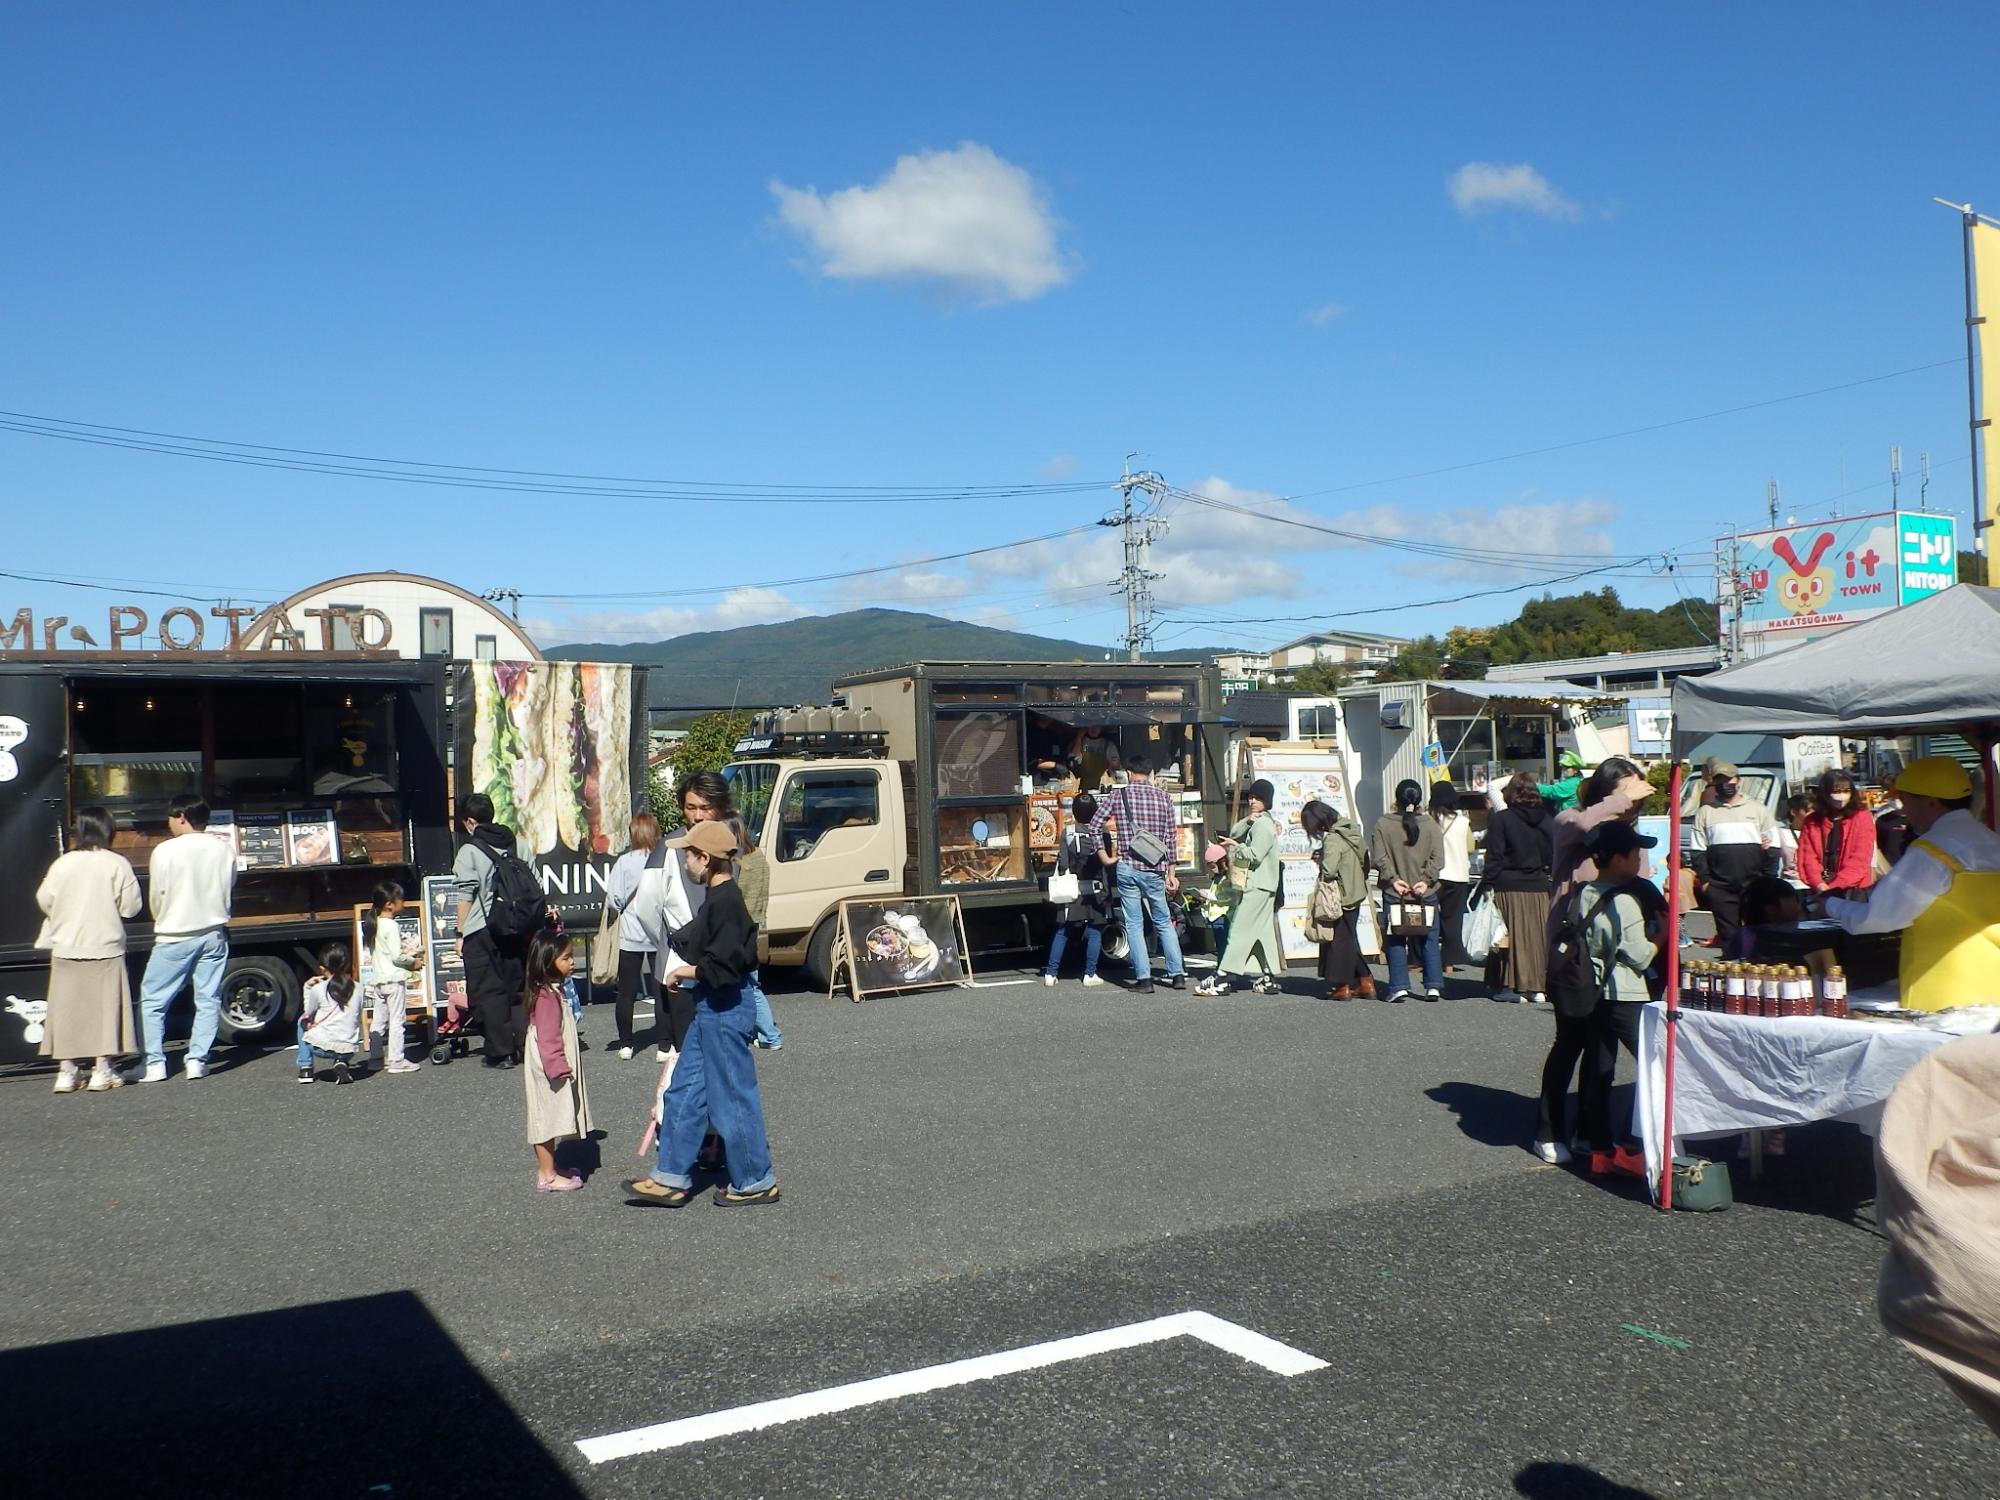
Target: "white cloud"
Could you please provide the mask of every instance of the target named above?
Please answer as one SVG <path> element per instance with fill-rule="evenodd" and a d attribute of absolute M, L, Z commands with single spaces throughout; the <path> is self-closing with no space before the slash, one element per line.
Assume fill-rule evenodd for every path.
<path fill-rule="evenodd" d="M 1349 309 L 1346 305 L 1333 302 L 1329 302 L 1307 310 L 1304 315 L 1305 321 L 1316 327 L 1325 327 L 1347 313 Z"/>
<path fill-rule="evenodd" d="M 1559 192 L 1529 163 L 1506 164 L 1470 161 L 1447 178 L 1448 193 L 1460 213 L 1470 215 L 1506 210 L 1520 210 L 1551 219 L 1572 220 L 1582 217 L 1580 206 Z"/>
<path fill-rule="evenodd" d="M 1029 300 L 1068 280 L 1074 268 L 1057 246 L 1057 222 L 1040 187 L 1026 170 L 1004 160 L 984 145 L 966 141 L 956 149 L 902 156 L 888 173 L 871 186 L 853 186 L 823 195 L 814 187 L 794 188 L 774 180 L 770 184 L 782 221 L 806 243 L 821 274 L 838 279 L 914 280 L 938 283 L 988 301 Z"/>
<path fill-rule="evenodd" d="M 816 612 L 767 587 L 748 586 L 731 589 L 711 606 L 667 607 L 637 611 L 591 611 L 562 619 L 536 622 L 532 638 L 542 645 L 569 642 L 649 642 L 697 632 L 732 629 L 743 626 L 774 623 L 803 617 Z"/>
<path fill-rule="evenodd" d="M 1080 465 L 1075 455 L 1066 452 L 1052 455 L 1048 461 L 1039 467 L 1038 474 L 1043 480 L 1056 481 L 1068 479 L 1078 472 Z"/>
<path fill-rule="evenodd" d="M 875 573 L 843 581 L 840 587 L 841 598 L 847 607 L 893 607 L 900 604 L 932 605 L 960 598 L 972 589 L 972 580 L 967 574 L 932 567 L 910 569 L 897 573 Z"/>

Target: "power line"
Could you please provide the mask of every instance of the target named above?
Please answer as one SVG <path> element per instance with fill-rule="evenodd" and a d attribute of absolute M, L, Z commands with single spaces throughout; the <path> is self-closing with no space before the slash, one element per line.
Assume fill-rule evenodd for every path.
<path fill-rule="evenodd" d="M 195 437 L 0 410 L 0 431 L 90 445 L 265 469 L 494 492 L 615 498 L 664 499 L 737 504 L 911 504 L 1044 497 L 1102 491 L 1105 481 L 926 486 L 858 486 L 625 478 L 380 458 Z"/>
<path fill-rule="evenodd" d="M 1574 581 L 1606 572 L 1624 565 L 1619 563 L 1609 563 L 1602 566 L 1580 570 L 1558 576 L 1503 587 L 1478 590 L 1450 597 L 1315 614 L 1274 617 L 1207 617 L 1178 616 L 1179 622 L 1195 625 L 1298 624 L 1428 608 L 1512 594 L 1536 588 Z"/>

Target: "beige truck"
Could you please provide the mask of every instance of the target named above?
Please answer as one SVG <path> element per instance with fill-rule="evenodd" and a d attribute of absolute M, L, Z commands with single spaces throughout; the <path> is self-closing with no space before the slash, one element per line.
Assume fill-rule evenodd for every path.
<path fill-rule="evenodd" d="M 1204 839 L 1225 812 L 1223 772 L 1227 727 L 1220 710 L 1220 674 L 1202 663 L 917 663 L 839 679 L 833 704 L 760 714 L 724 772 L 773 873 L 763 937 L 770 966 L 803 966 L 816 986 L 829 984 L 836 914 L 843 900 L 958 894 L 974 956 L 1037 951 L 1048 939 L 1051 918 L 1044 895 L 1069 797 L 1081 779 L 1108 780 L 1132 757 L 1145 755 L 1180 810 L 1179 863 L 1193 875 Z"/>

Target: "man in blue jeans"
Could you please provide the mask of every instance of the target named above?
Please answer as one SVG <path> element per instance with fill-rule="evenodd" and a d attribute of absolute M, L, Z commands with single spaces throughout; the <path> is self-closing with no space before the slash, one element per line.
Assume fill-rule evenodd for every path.
<path fill-rule="evenodd" d="M 207 834 L 209 806 L 199 798 L 181 797 L 171 802 L 167 822 L 171 837 L 152 851 L 148 872 L 149 902 L 155 937 L 141 985 L 140 1008 L 145 1063 L 135 1080 L 144 1083 L 164 1081 L 167 1075 L 164 1041 L 165 1013 L 192 978 L 196 1014 L 185 1059 L 185 1074 L 190 1081 L 205 1078 L 220 1019 L 223 977 L 228 955 L 226 934 L 236 866 L 232 847 Z"/>
<path fill-rule="evenodd" d="M 1090 828 L 1120 855 L 1115 876 L 1124 929 L 1138 994 L 1155 992 L 1145 937 L 1144 916 L 1150 914 L 1162 949 L 1168 986 L 1177 990 L 1186 988 L 1183 958 L 1166 898 L 1168 891 L 1179 889 L 1173 866 L 1178 819 L 1172 801 L 1152 782 L 1150 762 L 1141 754 L 1125 759 L 1129 783 L 1103 795 Z"/>

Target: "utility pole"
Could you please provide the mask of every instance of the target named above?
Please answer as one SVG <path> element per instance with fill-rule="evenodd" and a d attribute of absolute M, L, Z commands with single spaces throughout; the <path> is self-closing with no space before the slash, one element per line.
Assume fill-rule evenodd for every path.
<path fill-rule="evenodd" d="M 1770 528 L 1776 529 L 1779 523 L 1780 491 L 1778 482 L 1773 479 L 1767 482 L 1767 505 Z"/>
<path fill-rule="evenodd" d="M 496 588 L 484 592 L 480 597 L 488 602 L 497 603 L 503 601 L 509 602 L 512 617 L 517 623 L 519 619 L 519 604 L 522 594 L 518 590 Z"/>
<path fill-rule="evenodd" d="M 1900 446 L 1892 446 L 1890 450 L 1890 474 L 1892 490 L 1892 511 L 1899 508 L 1899 493 L 1902 468 Z"/>
<path fill-rule="evenodd" d="M 1987 531 L 1992 523 L 1985 511 L 1992 498 L 1982 496 L 1982 429 L 1987 424 L 1981 414 L 1979 371 L 1979 332 L 1985 320 L 1978 314 L 1975 290 L 1972 233 L 1984 218 L 1989 225 L 1995 221 L 1976 212 L 1970 203 L 1954 203 L 1942 198 L 1933 198 L 1934 202 L 1958 212 L 1961 218 L 1969 420 L 1971 511 L 1975 548 L 1981 557 L 1990 557 Z M 1979 287 L 1982 294 L 1993 289 Z"/>
<path fill-rule="evenodd" d="M 1121 481 L 1122 509 L 1100 520 L 1099 525 L 1121 528 L 1123 535 L 1123 566 L 1116 586 L 1126 599 L 1127 628 L 1122 640 L 1129 661 L 1139 662 L 1153 635 L 1151 583 L 1163 576 L 1147 569 L 1150 543 L 1168 529 L 1164 520 L 1144 508 L 1134 507 L 1135 492 L 1155 503 L 1165 487 L 1163 478 L 1154 471 L 1133 472 L 1129 465 L 1136 454 L 1127 454 Z"/>
<path fill-rule="evenodd" d="M 1731 534 L 1717 543 L 1717 569 L 1718 601 L 1722 614 L 1721 641 L 1724 667 L 1743 661 L 1743 609 L 1760 597 L 1755 590 L 1747 588 L 1742 566 L 1740 534 L 1732 528 Z"/>
<path fill-rule="evenodd" d="M 1921 452 L 1919 458 L 1920 485 L 1919 490 L 1919 511 L 1927 511 L 1927 492 L 1930 481 L 1930 460 L 1927 452 Z"/>

